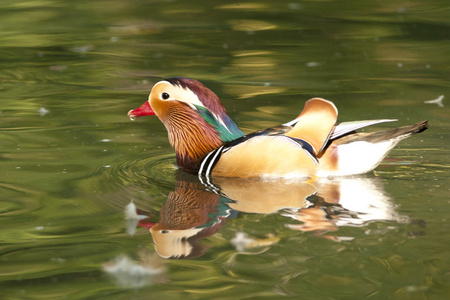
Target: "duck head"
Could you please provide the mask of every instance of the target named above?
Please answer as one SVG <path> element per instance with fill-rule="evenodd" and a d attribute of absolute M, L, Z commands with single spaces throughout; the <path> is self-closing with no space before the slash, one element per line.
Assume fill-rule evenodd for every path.
<path fill-rule="evenodd" d="M 220 147 L 223 143 L 231 141 L 244 135 L 228 115 L 217 95 L 197 80 L 177 77 L 164 80 L 155 84 L 146 102 L 141 107 L 128 111 L 128 117 L 133 118 L 149 115 L 156 115 L 167 129 L 170 144 L 176 150 L 177 164 L 182 170 L 192 173 L 196 171 L 201 159 L 210 152 Z"/>

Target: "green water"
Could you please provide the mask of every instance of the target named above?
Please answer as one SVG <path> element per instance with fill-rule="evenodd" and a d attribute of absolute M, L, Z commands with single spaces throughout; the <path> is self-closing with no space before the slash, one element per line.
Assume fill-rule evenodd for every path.
<path fill-rule="evenodd" d="M 450 13 L 447 1 L 230 1 L 25 1 L 3 0 L 0 4 L 0 290 L 1 299 L 209 299 L 283 298 L 314 299 L 447 299 L 450 294 L 450 225 L 449 133 Z M 398 123 L 377 126 L 383 128 L 430 120 L 430 130 L 402 142 L 374 173 L 356 178 L 311 183 L 291 182 L 215 181 L 236 203 L 222 198 L 193 178 L 179 173 L 174 166 L 175 156 L 168 143 L 166 131 L 157 118 L 141 118 L 131 123 L 125 113 L 143 103 L 155 81 L 173 76 L 191 77 L 203 82 L 220 96 L 231 117 L 246 133 L 294 119 L 307 99 L 318 96 L 332 100 L 339 109 L 339 121 L 398 118 Z M 180 248 L 155 246 L 152 234 L 123 213 L 132 200 L 141 215 L 149 216 L 140 225 L 158 223 L 169 231 Z M 175 213 L 197 217 L 194 232 L 188 225 L 169 228 Z M 177 210 L 177 199 L 197 200 L 204 206 L 200 211 L 188 206 Z M 443 106 L 423 102 L 444 95 Z M 186 260 L 160 257 L 182 254 Z"/>

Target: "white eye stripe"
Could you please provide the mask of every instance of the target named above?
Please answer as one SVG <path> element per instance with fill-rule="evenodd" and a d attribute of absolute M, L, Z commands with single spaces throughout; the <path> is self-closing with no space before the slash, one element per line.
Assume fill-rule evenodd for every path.
<path fill-rule="evenodd" d="M 175 100 L 186 103 L 191 104 L 198 106 L 204 107 L 203 103 L 199 99 L 195 93 L 188 89 L 183 88 L 177 85 L 173 85 L 167 81 L 159 81 L 154 85 L 153 89 L 155 92 L 158 91 L 158 98 L 163 101 Z M 164 99 L 163 92 L 169 94 L 169 98 Z"/>

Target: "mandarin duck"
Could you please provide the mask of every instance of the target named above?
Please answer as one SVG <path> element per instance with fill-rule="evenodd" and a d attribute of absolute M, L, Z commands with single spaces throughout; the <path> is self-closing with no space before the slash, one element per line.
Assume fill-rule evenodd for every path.
<path fill-rule="evenodd" d="M 321 98 L 315 98 L 308 100 L 299 116 L 293 120 L 284 124 L 245 135 L 228 115 L 218 96 L 197 80 L 177 77 L 157 82 L 152 89 L 147 101 L 139 108 L 129 111 L 128 115 L 132 120 L 137 117 L 148 115 L 156 115 L 166 127 L 170 144 L 175 149 L 177 165 L 183 171 L 201 176 L 239 177 L 243 178 L 260 177 L 329 177 L 361 174 L 369 172 L 376 168 L 388 153 L 399 141 L 412 135 L 426 130 L 428 122 L 424 121 L 411 125 L 376 132 L 358 133 L 354 130 L 380 123 L 395 121 L 395 119 L 385 119 L 337 123 L 338 110 L 332 102 Z"/>

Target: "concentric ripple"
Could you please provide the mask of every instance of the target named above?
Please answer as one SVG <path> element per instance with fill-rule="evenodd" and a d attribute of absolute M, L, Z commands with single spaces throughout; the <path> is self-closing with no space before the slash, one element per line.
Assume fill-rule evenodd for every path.
<path fill-rule="evenodd" d="M 125 157 L 118 161 L 113 165 L 102 166 L 101 170 L 100 183 L 102 186 L 109 185 L 111 190 L 118 190 L 118 187 L 125 190 L 129 190 L 130 193 L 134 193 L 137 191 L 147 194 L 151 194 L 157 190 L 164 189 L 172 189 L 175 184 L 175 178 L 174 173 L 176 172 L 175 159 L 173 154 L 162 154 L 149 157 Z"/>

